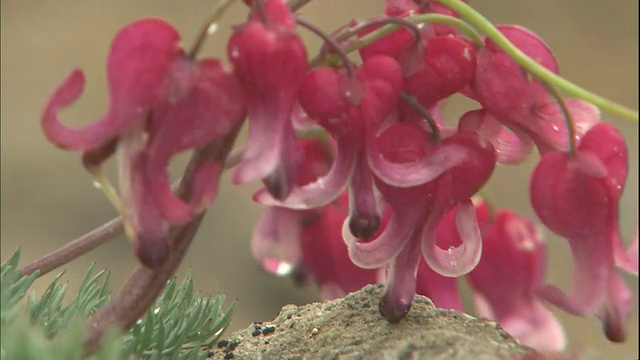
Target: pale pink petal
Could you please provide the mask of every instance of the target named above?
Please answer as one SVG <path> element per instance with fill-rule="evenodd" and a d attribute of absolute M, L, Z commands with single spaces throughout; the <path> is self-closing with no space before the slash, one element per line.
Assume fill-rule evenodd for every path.
<path fill-rule="evenodd" d="M 302 260 L 301 247 L 301 221 L 307 213 L 284 208 L 272 207 L 268 207 L 263 213 L 259 219 L 252 236 L 251 243 L 251 249 L 254 259 L 268 272 L 281 276 L 288 275 L 298 263 Z"/>
<path fill-rule="evenodd" d="M 409 211 L 414 209 L 394 209 L 388 224 L 381 234 L 376 238 L 366 242 L 360 241 L 352 235 L 349 226 L 348 221 L 345 221 L 342 232 L 345 242 L 349 248 L 349 254 L 352 261 L 357 265 L 363 268 L 368 269 L 378 268 L 388 263 L 398 255 L 410 240 L 413 233 L 418 231 L 416 227 L 419 221 L 421 211 Z"/>
<path fill-rule="evenodd" d="M 425 130 L 416 124 L 402 123 L 395 123 L 386 128 L 378 137 L 371 136 L 368 141 L 367 152 L 368 163 L 372 170 L 382 181 L 391 186 L 402 187 L 410 187 L 424 184 L 433 180 L 445 172 L 467 160 L 470 155 L 467 147 L 456 144 L 444 144 L 434 147 L 430 147 L 428 136 Z"/>
<path fill-rule="evenodd" d="M 452 246 L 445 250 L 441 249 L 437 244 L 435 226 L 438 219 L 431 219 L 425 228 L 422 237 L 422 252 L 427 263 L 432 269 L 443 276 L 456 277 L 466 274 L 472 270 L 477 264 L 480 259 L 482 248 L 482 243 L 474 206 L 469 199 L 458 208 L 455 221 L 458 232 L 462 241 L 461 245 L 457 247 Z"/>
<path fill-rule="evenodd" d="M 552 312 L 546 308 L 538 301 L 534 301 L 531 305 L 510 317 L 498 319 L 501 327 L 511 335 L 523 344 L 533 348 L 542 353 L 551 354 L 557 353 L 565 349 L 566 343 L 566 338 L 564 330 L 562 326 Z"/>
<path fill-rule="evenodd" d="M 257 192 L 254 196 L 254 200 L 262 205 L 271 206 L 281 206 L 294 209 L 308 209 L 323 206 L 336 199 L 345 188 L 352 173 L 358 157 L 358 142 L 338 142 L 336 159 L 328 173 L 324 176 L 305 186 L 294 188 L 287 197 L 282 202 L 275 199 L 264 189 Z"/>

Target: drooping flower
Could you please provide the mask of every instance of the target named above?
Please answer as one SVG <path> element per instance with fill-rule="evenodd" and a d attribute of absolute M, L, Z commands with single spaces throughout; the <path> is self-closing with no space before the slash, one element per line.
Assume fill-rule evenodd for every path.
<path fill-rule="evenodd" d="M 343 296 L 350 292 L 358 290 L 365 285 L 377 282 L 376 271 L 362 269 L 353 264 L 349 258 L 347 248 L 342 239 L 341 227 L 348 215 L 348 197 L 344 194 L 337 199 L 322 207 L 313 209 L 292 209 L 276 206 L 270 206 L 265 209 L 254 231 L 251 243 L 253 256 L 267 271 L 281 276 L 294 273 L 298 276 L 297 281 L 303 282 L 309 278 L 318 285 L 323 299 L 331 299 Z M 303 160 L 299 164 L 295 184 L 300 187 L 312 182 L 329 171 L 331 157 L 326 146 L 316 140 L 303 140 L 300 145 L 304 150 Z"/>
<path fill-rule="evenodd" d="M 558 104 L 550 95 L 544 85 L 528 73 L 490 39 L 486 39 L 485 45 L 477 54 L 477 71 L 470 96 L 478 100 L 484 109 L 521 139 L 524 153 L 534 143 L 541 153 L 554 150 L 565 151 L 569 148 L 567 129 L 565 125 L 565 117 Z M 518 26 L 497 26 L 504 36 L 525 54 L 534 59 L 551 72 L 558 73 L 558 67 L 555 57 L 548 46 L 533 32 Z M 581 100 L 569 99 L 564 101 L 564 105 L 573 119 L 578 139 L 592 126 L 599 121 L 599 110 L 594 106 Z"/>
<path fill-rule="evenodd" d="M 388 117 L 398 102 L 402 79 L 400 68 L 396 61 L 386 56 L 376 56 L 366 61 L 357 71 L 353 78 L 349 78 L 343 71 L 326 67 L 315 69 L 306 77 L 300 91 L 299 100 L 306 113 L 328 131 L 336 140 L 336 159 L 328 174 L 307 185 L 295 188 L 287 198 L 282 201 L 277 201 L 264 192 L 257 194 L 255 199 L 264 205 L 276 205 L 300 209 L 322 206 L 337 198 L 348 185 L 350 197 L 350 225 L 353 232 L 364 238 L 369 237 L 378 229 L 379 217 L 374 191 L 373 178 L 366 159 L 367 138 L 369 133 L 375 132 Z"/>
<path fill-rule="evenodd" d="M 483 242 L 483 252 L 477 267 L 469 273 L 468 278 L 474 291 L 474 298 L 478 314 L 498 322 L 503 329 L 523 343 L 545 353 L 554 353 L 563 350 L 565 343 L 565 337 L 562 327 L 551 311 L 545 308 L 537 296 L 537 291 L 543 284 L 546 264 L 544 243 L 538 232 L 534 223 L 507 210 L 501 210 L 491 217 L 486 204 L 482 202 L 475 205 L 480 223 Z"/>
<path fill-rule="evenodd" d="M 613 341 L 625 341 L 624 323 L 632 307 L 632 296 L 617 271 L 616 266 L 637 275 L 638 253 L 631 247 L 628 252 L 623 251 L 619 229 L 619 203 L 628 171 L 628 152 L 623 138 L 610 124 L 602 123 L 591 128 L 581 140 L 576 153 L 549 152 L 542 157 L 531 178 L 530 189 L 532 206 L 540 219 L 548 228 L 569 241 L 574 259 L 573 285 L 569 296 L 554 286 L 548 285 L 541 289 L 540 297 L 573 314 L 584 316 L 596 315 L 602 320 L 607 337 Z"/>
<path fill-rule="evenodd" d="M 214 199 L 221 164 L 212 161 L 206 162 L 197 169 L 191 188 L 192 197 L 188 203 L 177 197 L 170 188 L 167 167 L 172 156 L 188 149 L 204 146 L 230 133 L 241 122 L 244 112 L 244 94 L 234 76 L 215 58 L 196 61 L 187 57 L 178 45 L 179 35 L 168 23 L 155 19 L 145 19 L 130 24 L 116 35 L 108 58 L 107 71 L 109 83 L 110 104 L 107 114 L 97 121 L 80 129 L 69 128 L 59 121 L 58 112 L 72 103 L 79 97 L 84 87 L 84 76 L 80 70 L 74 70 L 50 98 L 42 118 L 42 127 L 47 138 L 59 147 L 83 151 L 85 165 L 94 172 L 106 158 L 117 152 L 123 215 L 131 222 L 127 225 L 134 241 L 134 251 L 143 264 L 156 267 L 167 258 L 169 251 L 166 236 L 169 225 L 184 223 Z"/>
<path fill-rule="evenodd" d="M 348 196 L 344 194 L 335 201 L 321 208 L 319 217 L 304 225 L 301 241 L 303 265 L 305 270 L 318 285 L 323 299 L 333 299 L 342 297 L 351 292 L 356 291 L 369 284 L 374 284 L 378 282 L 378 269 L 364 269 L 357 266 L 350 260 L 347 247 L 342 238 L 342 225 L 349 214 L 349 207 Z"/>
<path fill-rule="evenodd" d="M 270 194 L 277 199 L 284 199 L 291 192 L 294 174 L 296 148 L 295 135 L 291 120 L 298 90 L 307 72 L 307 59 L 305 47 L 295 31 L 296 20 L 284 0 L 267 0 L 252 13 L 248 22 L 235 28 L 227 47 L 228 57 L 235 67 L 236 73 L 246 90 L 249 127 L 249 136 L 242 162 L 234 172 L 233 179 L 234 183 L 245 183 L 259 179 L 263 180 Z"/>
<path fill-rule="evenodd" d="M 370 157 L 370 163 L 377 160 L 382 165 L 376 166 L 376 186 L 392 209 L 391 218 L 386 228 L 379 236 L 367 241 L 358 240 L 345 231 L 343 235 L 349 247 L 351 259 L 357 264 L 365 268 L 375 268 L 387 264 L 391 264 L 385 292 L 381 301 L 381 312 L 390 321 L 398 321 L 404 317 L 409 309 L 416 290 L 416 271 L 420 260 L 423 256 L 429 266 L 438 273 L 445 276 L 454 277 L 467 273 L 476 265 L 481 253 L 481 240 L 474 209 L 470 199 L 489 178 L 495 165 L 495 151 L 490 144 L 481 142 L 475 133 L 461 132 L 443 140 L 438 144 L 432 144 L 427 130 L 414 123 L 394 123 L 384 130 L 371 144 L 375 157 Z M 439 221 L 455 205 L 460 205 L 456 213 L 456 226 L 463 242 L 460 246 L 443 249 L 438 245 L 436 227 Z"/>

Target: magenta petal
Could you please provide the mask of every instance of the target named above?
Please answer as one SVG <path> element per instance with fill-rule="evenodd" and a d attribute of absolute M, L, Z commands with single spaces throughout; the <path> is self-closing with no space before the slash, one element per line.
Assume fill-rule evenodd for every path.
<path fill-rule="evenodd" d="M 430 219 L 429 223 L 425 228 L 422 237 L 422 253 L 429 266 L 438 273 L 444 276 L 453 277 L 464 275 L 471 271 L 479 262 L 482 250 L 482 244 L 480 232 L 474 206 L 470 200 L 461 204 L 457 211 L 455 221 L 458 232 L 462 241 L 461 245 L 457 247 L 451 246 L 448 250 L 444 250 L 438 247 L 435 228 L 438 219 Z"/>
<path fill-rule="evenodd" d="M 351 260 L 360 267 L 367 269 L 371 269 L 378 268 L 388 263 L 398 255 L 406 245 L 415 231 L 416 226 L 420 217 L 420 211 L 412 211 L 400 212 L 394 211 L 391 215 L 388 225 L 378 237 L 368 242 L 361 242 L 351 234 L 349 227 L 348 221 L 345 221 L 342 232 L 344 240 L 348 247 Z"/>
<path fill-rule="evenodd" d="M 431 299 L 436 307 L 440 308 L 464 311 L 462 301 L 459 292 L 456 278 L 445 277 L 435 272 L 427 265 L 425 261 L 421 261 L 418 268 L 416 288 L 416 293 L 422 295 L 426 296 Z"/>
<path fill-rule="evenodd" d="M 627 146 L 624 139 L 617 129 L 607 123 L 600 123 L 595 125 L 582 137 L 578 148 L 580 152 L 590 153 L 599 160 L 605 168 L 604 171 L 609 179 L 609 187 L 613 197 L 617 199 L 621 196 L 628 172 L 629 156 Z"/>
<path fill-rule="evenodd" d="M 114 137 L 118 133 L 109 127 L 109 118 L 105 117 L 90 125 L 77 129 L 73 129 L 66 126 L 61 123 L 58 117 L 58 112 L 77 100 L 84 88 L 85 83 L 85 79 L 81 70 L 77 69 L 72 72 L 58 88 L 50 99 L 44 111 L 41 122 L 44 133 L 51 142 L 60 147 L 73 150 L 88 150 L 98 146 Z"/>
<path fill-rule="evenodd" d="M 388 127 L 377 137 L 370 137 L 367 149 L 368 163 L 372 170 L 382 181 L 391 186 L 402 187 L 410 187 L 424 184 L 436 178 L 445 172 L 467 160 L 469 156 L 468 148 L 454 143 L 438 146 L 432 149 L 428 148 L 428 137 L 425 130 L 415 124 L 401 123 L 395 123 Z"/>
<path fill-rule="evenodd" d="M 254 200 L 263 205 L 270 206 L 281 206 L 294 209 L 307 209 L 314 208 L 325 205 L 337 198 L 343 190 L 347 183 L 353 171 L 358 155 L 358 148 L 359 144 L 356 142 L 342 141 L 337 143 L 337 155 L 334 163 L 328 173 L 324 176 L 307 185 L 293 189 L 289 195 L 282 201 L 275 200 L 264 188 L 254 195 Z"/>

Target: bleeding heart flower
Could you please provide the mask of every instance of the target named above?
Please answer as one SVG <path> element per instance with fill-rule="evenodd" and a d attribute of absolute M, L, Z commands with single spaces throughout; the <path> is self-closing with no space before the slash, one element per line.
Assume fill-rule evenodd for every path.
<path fill-rule="evenodd" d="M 169 225 L 185 223 L 214 199 L 221 164 L 210 161 L 199 166 L 191 187 L 191 200 L 187 203 L 176 196 L 170 188 L 167 167 L 172 156 L 186 150 L 203 146 L 227 135 L 238 126 L 244 115 L 244 95 L 233 74 L 226 70 L 218 60 L 206 59 L 198 62 L 187 57 L 178 46 L 179 35 L 170 25 L 160 20 L 147 19 L 135 22 L 122 29 L 115 37 L 108 60 L 107 72 L 109 83 L 110 104 L 107 114 L 92 124 L 79 129 L 68 128 L 59 121 L 58 112 L 76 100 L 84 89 L 84 76 L 80 70 L 74 70 L 50 98 L 42 117 L 42 126 L 45 134 L 50 141 L 63 148 L 83 151 L 84 165 L 97 175 L 101 162 L 117 151 L 122 201 L 121 210 L 130 223 L 125 224 L 134 240 L 134 251 L 143 264 L 154 267 L 162 263 L 170 253 L 166 238 Z"/>
<path fill-rule="evenodd" d="M 314 70 L 306 77 L 300 91 L 299 100 L 305 112 L 333 135 L 337 143 L 336 159 L 328 174 L 307 185 L 295 188 L 287 198 L 280 202 L 272 198 L 264 191 L 256 195 L 255 199 L 264 205 L 276 205 L 300 209 L 322 206 L 336 199 L 348 185 L 350 196 L 350 225 L 353 232 L 361 237 L 369 237 L 378 230 L 379 220 L 372 175 L 366 159 L 367 134 L 376 131 L 387 118 L 397 104 L 402 82 L 400 67 L 396 61 L 386 56 L 375 56 L 362 64 L 352 80 L 340 70 L 325 67 Z M 359 93 L 358 99 L 353 99 L 354 91 Z"/>
<path fill-rule="evenodd" d="M 291 191 L 294 174 L 296 147 L 295 135 L 291 120 L 298 90 L 308 70 L 305 46 L 295 32 L 295 20 L 284 0 L 265 0 L 260 11 L 255 11 L 247 23 L 236 27 L 227 47 L 228 57 L 233 64 L 246 92 L 249 123 L 249 136 L 242 162 L 234 172 L 233 179 L 234 183 L 245 183 L 262 178 L 271 195 L 277 199 L 284 199 Z"/>
<path fill-rule="evenodd" d="M 540 296 L 546 300 L 571 313 L 583 316 L 596 315 L 603 321 L 606 335 L 611 341 L 621 341 L 625 339 L 624 322 L 631 310 L 632 302 L 631 294 L 616 271 L 616 265 L 623 264 L 623 269 L 637 274 L 638 255 L 637 251 L 624 252 L 618 227 L 619 215 L 619 203 L 628 169 L 628 152 L 623 138 L 610 124 L 601 123 L 590 129 L 581 140 L 576 153 L 549 152 L 542 157 L 531 178 L 530 191 L 533 208 L 543 223 L 552 230 L 569 241 L 574 259 L 574 274 L 572 292 L 567 296 L 558 288 L 548 285 L 541 289 Z"/>
<path fill-rule="evenodd" d="M 478 314 L 498 322 L 500 326 L 525 345 L 530 346 L 543 353 L 555 353 L 563 350 L 566 341 L 562 327 L 554 315 L 541 302 L 537 297 L 537 291 L 543 284 L 546 264 L 545 245 L 537 231 L 534 223 L 507 210 L 500 210 L 491 218 L 486 204 L 482 202 L 475 205 L 480 223 L 483 242 L 483 252 L 479 262 L 475 269 L 469 273 L 468 278 L 473 289 Z"/>
<path fill-rule="evenodd" d="M 533 141 L 541 153 L 555 150 L 566 151 L 569 147 L 565 117 L 559 106 L 549 94 L 544 85 L 527 73 L 522 68 L 491 40 L 487 39 L 483 48 L 477 54 L 478 65 L 473 86 L 473 95 L 492 116 L 507 127 L 525 143 Z M 533 32 L 518 26 L 499 26 L 498 29 L 518 48 L 550 71 L 557 73 L 558 68 L 554 55 L 546 44 Z M 564 100 L 564 104 L 572 118 L 578 139 L 591 127 L 599 121 L 599 110 L 594 106 L 581 100 L 569 99 Z"/>

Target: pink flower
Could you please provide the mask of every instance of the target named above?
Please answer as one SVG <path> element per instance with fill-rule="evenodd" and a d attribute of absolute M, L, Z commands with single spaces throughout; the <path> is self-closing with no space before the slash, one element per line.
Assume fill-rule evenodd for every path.
<path fill-rule="evenodd" d="M 606 335 L 611 341 L 623 341 L 625 337 L 624 322 L 632 308 L 632 297 L 616 270 L 617 265 L 637 275 L 638 254 L 636 242 L 626 253 L 623 249 L 618 226 L 618 205 L 628 171 L 628 152 L 623 138 L 611 125 L 602 123 L 593 127 L 584 135 L 575 154 L 549 152 L 542 157 L 532 176 L 530 187 L 532 205 L 542 222 L 550 229 L 568 240 L 574 257 L 574 275 L 572 292 L 567 296 L 559 289 L 549 284 L 539 291 L 542 298 L 573 314 L 584 316 L 597 315 L 603 322 Z"/>
<path fill-rule="evenodd" d="M 172 156 L 185 150 L 203 146 L 230 133 L 241 122 L 244 112 L 244 98 L 242 90 L 232 74 L 225 70 L 219 60 L 207 59 L 198 62 L 188 58 L 178 46 L 179 35 L 170 25 L 160 20 L 147 19 L 135 22 L 122 29 L 115 37 L 108 60 L 107 72 L 109 83 L 110 103 L 108 113 L 97 121 L 80 129 L 72 129 L 59 122 L 58 112 L 72 103 L 79 97 L 84 87 L 84 76 L 80 70 L 74 70 L 50 98 L 42 117 L 42 127 L 47 138 L 59 147 L 83 151 L 85 166 L 94 170 L 110 155 L 117 152 L 119 162 L 120 184 L 124 212 L 129 212 L 134 239 L 135 252 L 143 264 L 153 267 L 161 264 L 168 255 L 169 247 L 165 238 L 169 225 L 184 223 L 214 199 L 221 164 L 212 161 L 204 163 L 197 171 L 191 190 L 193 196 L 188 204 L 175 195 L 170 188 L 167 167 Z"/>
<path fill-rule="evenodd" d="M 416 290 L 416 271 L 422 255 L 430 267 L 441 275 L 454 277 L 466 274 L 476 265 L 481 253 L 481 240 L 474 209 L 470 199 L 489 178 L 495 165 L 495 151 L 491 145 L 482 143 L 476 134 L 462 132 L 445 139 L 439 144 L 432 143 L 426 130 L 413 123 L 393 123 L 378 136 L 372 146 L 381 164 L 376 170 L 376 186 L 392 209 L 391 218 L 385 230 L 378 236 L 370 240 L 363 241 L 355 238 L 346 231 L 342 232 L 349 247 L 351 259 L 358 265 L 365 268 L 376 268 L 390 263 L 391 267 L 381 305 L 382 314 L 390 321 L 399 321 L 407 313 Z M 438 246 L 436 227 L 440 219 L 455 205 L 461 205 L 456 212 L 456 227 L 464 241 L 462 245 L 445 250 Z"/>
<path fill-rule="evenodd" d="M 335 162 L 328 174 L 307 185 L 295 188 L 287 198 L 281 201 L 271 198 L 264 191 L 256 195 L 255 199 L 264 205 L 276 205 L 299 209 L 322 206 L 337 198 L 348 185 L 350 197 L 350 225 L 353 232 L 364 238 L 369 237 L 377 230 L 379 223 L 377 204 L 374 194 L 373 176 L 366 159 L 367 138 L 369 133 L 375 132 L 391 113 L 398 101 L 402 80 L 400 68 L 396 61 L 386 56 L 376 56 L 366 61 L 357 71 L 352 80 L 340 70 L 326 67 L 318 68 L 308 74 L 300 90 L 299 101 L 308 116 L 314 119 L 335 138 L 337 146 Z"/>
<path fill-rule="evenodd" d="M 563 113 L 542 84 L 525 71 L 493 42 L 487 39 L 483 48 L 477 52 L 478 66 L 473 87 L 474 94 L 468 94 L 480 102 L 484 109 L 521 139 L 525 154 L 533 143 L 541 153 L 554 150 L 566 151 L 568 147 L 568 137 Z M 524 53 L 554 73 L 559 71 L 554 55 L 546 44 L 532 32 L 519 26 L 499 26 L 498 29 L 517 47 Z M 592 126 L 599 121 L 599 112 L 596 107 L 581 100 L 569 99 L 564 102 L 573 119 L 578 139 Z"/>
<path fill-rule="evenodd" d="M 474 290 L 474 297 L 478 314 L 497 321 L 508 332 L 522 343 L 545 353 L 554 353 L 563 350 L 565 343 L 565 337 L 561 325 L 552 313 L 542 305 L 536 294 L 537 289 L 543 284 L 546 264 L 544 243 L 537 231 L 534 223 L 507 210 L 498 211 L 491 219 L 486 203 L 481 203 L 475 206 L 480 222 L 483 241 L 483 252 L 479 262 L 475 269 L 469 273 L 468 278 Z"/>
<path fill-rule="evenodd" d="M 236 73 L 246 90 L 249 125 L 249 135 L 243 160 L 234 173 L 233 178 L 234 183 L 245 183 L 262 178 L 271 196 L 277 199 L 284 199 L 292 189 L 295 147 L 295 135 L 291 120 L 298 90 L 307 72 L 307 59 L 305 47 L 295 31 L 295 20 L 284 0 L 266 0 L 262 6 L 264 11 L 255 11 L 247 23 L 236 27 L 227 47 L 228 57 L 235 67 Z"/>
<path fill-rule="evenodd" d="M 345 194 L 334 201 L 317 209 L 291 209 L 275 206 L 267 207 L 261 217 L 252 237 L 251 246 L 254 257 L 266 271 L 282 276 L 294 272 L 298 275 L 298 281 L 302 281 L 309 277 L 319 286 L 324 299 L 331 299 L 343 296 L 350 292 L 358 290 L 363 286 L 377 281 L 376 271 L 360 269 L 350 261 L 347 248 L 342 239 L 342 225 L 348 215 L 348 198 Z M 297 172 L 296 185 L 301 186 L 312 182 L 329 171 L 331 157 L 325 145 L 316 140 L 308 140 L 301 143 L 305 155 Z"/>
<path fill-rule="evenodd" d="M 360 268 L 351 262 L 346 245 L 342 237 L 342 225 L 349 214 L 348 197 L 344 195 L 320 209 L 320 216 L 304 226 L 301 239 L 303 267 L 319 286 L 323 299 L 332 299 L 342 297 L 351 292 L 357 291 L 367 284 L 373 284 L 378 282 L 378 271 Z"/>

